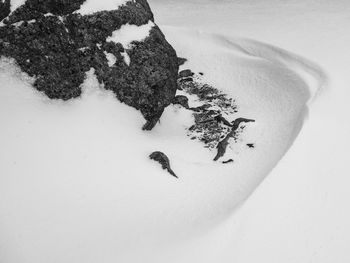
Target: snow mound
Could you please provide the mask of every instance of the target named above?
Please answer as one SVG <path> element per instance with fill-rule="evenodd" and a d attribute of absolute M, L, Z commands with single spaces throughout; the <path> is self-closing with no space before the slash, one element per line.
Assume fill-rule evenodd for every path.
<path fill-rule="evenodd" d="M 324 73 L 314 64 L 304 59 L 259 42 L 237 39 L 233 40 L 213 35 L 167 27 L 166 34 L 180 56 L 189 58 L 185 66 L 196 72 L 204 72 L 203 80 L 223 91 L 236 100 L 239 109 L 236 117 L 248 117 L 256 120 L 242 135 L 242 140 L 232 145 L 227 154 L 233 157 L 234 163 L 226 165 L 212 161 L 216 153 L 187 138 L 185 130 L 193 124 L 192 113 L 176 105 L 167 107 L 159 123 L 152 131 L 146 132 L 141 130 L 143 119 L 138 111 L 117 101 L 112 93 L 101 89 L 93 70 L 89 71 L 83 86 L 82 98 L 70 102 L 51 101 L 30 87 L 30 82 L 18 76 L 18 68 L 6 60 L 0 60 L 0 121 L 2 128 L 0 134 L 0 230 L 3 240 L 0 253 L 6 263 L 29 262 L 67 262 L 171 262 L 169 255 L 154 260 L 154 250 L 160 251 L 170 243 L 181 241 L 186 237 L 206 232 L 233 212 L 254 190 L 270 172 L 289 148 L 301 129 L 307 110 L 307 104 L 315 90 L 324 84 Z M 167 154 L 179 179 L 172 177 L 147 157 L 154 151 L 162 151 Z M 247 141 L 254 143 L 257 147 L 252 150 L 243 143 Z M 318 84 L 311 86 L 309 79 Z"/>

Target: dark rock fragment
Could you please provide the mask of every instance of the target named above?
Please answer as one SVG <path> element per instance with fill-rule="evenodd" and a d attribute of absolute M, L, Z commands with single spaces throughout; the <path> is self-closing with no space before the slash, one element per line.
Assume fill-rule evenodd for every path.
<path fill-rule="evenodd" d="M 185 69 L 187 70 L 183 70 L 179 72 L 178 77 L 179 78 L 185 78 L 194 76 L 194 73 L 189 69 Z"/>
<path fill-rule="evenodd" d="M 246 145 L 250 148 L 255 148 L 255 145 L 251 143 L 250 143 Z"/>
<path fill-rule="evenodd" d="M 224 161 L 221 163 L 226 164 L 231 163 L 235 161 L 233 159 L 229 159 L 229 160 Z"/>
<path fill-rule="evenodd" d="M 186 58 L 178 57 L 178 65 L 180 66 L 186 63 L 184 62 L 187 62 L 187 59 Z"/>
<path fill-rule="evenodd" d="M 192 82 L 193 80 L 193 78 L 191 77 L 185 77 L 187 78 L 183 78 L 178 81 L 181 83 L 188 82 Z"/>
<path fill-rule="evenodd" d="M 188 98 L 186 96 L 182 95 L 179 95 L 175 96 L 175 97 L 173 101 L 173 104 L 177 104 L 182 106 L 187 109 L 189 109 L 189 107 Z"/>
<path fill-rule="evenodd" d="M 202 105 L 197 107 L 193 107 L 189 109 L 196 112 L 200 112 L 208 110 L 211 106 L 210 104 L 204 104 Z"/>
<path fill-rule="evenodd" d="M 178 178 L 176 174 L 175 174 L 171 168 L 169 159 L 164 153 L 159 151 L 155 151 L 148 157 L 152 160 L 156 161 L 160 163 L 162 167 L 162 169 L 166 170 L 173 176 L 177 178 Z"/>

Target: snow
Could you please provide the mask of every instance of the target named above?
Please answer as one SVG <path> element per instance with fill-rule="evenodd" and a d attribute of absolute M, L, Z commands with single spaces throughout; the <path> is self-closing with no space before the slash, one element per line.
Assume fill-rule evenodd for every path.
<path fill-rule="evenodd" d="M 103 0 L 103 2 L 96 0 L 86 0 L 82 5 L 79 10 L 75 11 L 80 14 L 83 15 L 89 15 L 97 12 L 104 11 L 116 10 L 121 6 L 125 4 L 131 0 Z"/>
<path fill-rule="evenodd" d="M 111 67 L 115 64 L 117 60 L 115 56 L 111 53 L 109 53 L 105 51 L 104 52 L 104 53 L 108 61 L 108 66 Z"/>
<path fill-rule="evenodd" d="M 131 61 L 130 57 L 126 51 L 125 51 L 120 54 L 123 56 L 124 60 L 125 63 L 129 66 L 131 62 Z"/>
<path fill-rule="evenodd" d="M 19 7 L 25 4 L 26 0 L 12 0 L 10 1 L 11 5 L 10 8 L 11 12 L 12 12 L 18 8 Z"/>
<path fill-rule="evenodd" d="M 347 32 L 349 25 L 348 14 L 350 10 L 349 2 L 344 0 L 328 1 L 313 0 L 303 1 L 279 1 L 275 0 L 261 1 L 163 1 L 151 0 L 158 25 L 162 28 L 166 25 L 181 27 L 191 26 L 194 30 L 212 32 L 222 35 L 235 37 L 239 36 L 271 43 L 317 62 L 324 69 L 328 81 L 318 91 L 308 104 L 308 114 L 300 134 L 291 148 L 260 187 L 254 193 L 229 219 L 207 235 L 186 248 L 183 256 L 193 255 L 193 250 L 207 253 L 198 254 L 193 261 L 210 262 L 321 262 L 348 262 L 350 258 L 348 247 L 350 240 L 350 214 L 347 203 L 350 197 L 347 188 L 349 184 L 348 150 L 350 146 L 348 137 L 350 126 L 346 120 L 350 110 L 348 104 L 350 79 L 348 72 L 350 57 L 348 50 L 350 38 Z M 212 255 L 215 260 L 205 259 Z"/>
<path fill-rule="evenodd" d="M 141 130 L 144 120 L 138 111 L 117 101 L 114 95 L 100 87 L 92 69 L 87 75 L 81 98 L 67 102 L 50 100 L 29 85 L 34 81 L 27 77 L 9 60 L 2 59 L 0 65 L 0 262 L 8 263 L 27 262 L 126 262 L 167 262 L 172 263 L 205 262 L 348 262 L 350 258 L 347 247 L 350 242 L 350 215 L 347 202 L 350 198 L 348 189 L 349 179 L 348 157 L 350 125 L 347 121 L 350 77 L 348 71 L 350 37 L 348 15 L 350 7 L 346 1 L 340 1 L 298 0 L 285 2 L 274 0 L 261 1 L 153 0 L 151 4 L 159 25 L 180 56 L 189 59 L 183 67 L 204 73 L 203 80 L 219 88 L 235 98 L 239 107 L 237 117 L 253 118 L 257 122 L 246 128 L 241 139 L 227 154 L 235 159 L 235 164 L 225 165 L 211 161 L 215 153 L 207 150 L 199 143 L 188 139 L 184 134 L 193 121 L 190 112 L 178 106 L 168 107 L 154 131 L 146 132 Z M 155 150 L 165 151 L 179 179 L 173 178 L 147 157 Z M 244 142 L 253 142 L 257 147 L 253 150 L 243 147 Z M 192 106 L 199 102 L 194 98 L 190 99 Z"/>
<path fill-rule="evenodd" d="M 118 43 L 118 42 L 122 44 L 124 48 L 129 49 L 133 48 L 132 47 L 132 41 L 136 41 L 140 42 L 144 40 L 149 36 L 150 30 L 154 27 L 154 23 L 151 21 L 147 22 L 149 23 L 140 26 L 127 24 L 126 25 L 122 25 L 120 29 L 114 31 L 111 36 L 107 38 L 107 41 L 112 41 Z"/>

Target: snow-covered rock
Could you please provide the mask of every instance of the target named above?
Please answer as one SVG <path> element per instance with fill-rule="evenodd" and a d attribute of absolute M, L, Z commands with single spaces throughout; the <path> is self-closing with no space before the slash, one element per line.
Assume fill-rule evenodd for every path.
<path fill-rule="evenodd" d="M 103 6 L 96 0 L 63 1 L 59 0 L 44 1 L 28 0 L 20 4 L 17 9 L 12 9 L 0 13 L 0 18 L 5 18 L 0 29 L 0 56 L 13 57 L 22 70 L 36 79 L 34 83 L 35 88 L 44 92 L 49 98 L 67 100 L 81 95 L 81 85 L 84 80 L 86 72 L 94 68 L 99 82 L 103 84 L 106 89 L 114 92 L 119 100 L 141 111 L 147 122 L 143 129 L 152 129 L 162 115 L 164 108 L 170 104 L 176 93 L 178 65 L 176 52 L 166 40 L 159 28 L 154 24 L 153 15 L 146 0 L 126 1 L 108 1 Z M 3 7 L 9 2 L 0 2 Z"/>

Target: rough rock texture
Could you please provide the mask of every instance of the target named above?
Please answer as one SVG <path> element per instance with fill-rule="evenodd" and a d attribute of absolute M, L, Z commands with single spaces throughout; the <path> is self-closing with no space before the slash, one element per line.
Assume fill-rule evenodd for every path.
<path fill-rule="evenodd" d="M 10 0 L 0 0 L 0 21 L 2 20 L 9 15 L 10 11 Z"/>
<path fill-rule="evenodd" d="M 0 2 L 0 19 L 6 17 L 3 22 L 4 26 L 0 27 L 0 55 L 14 58 L 23 71 L 36 79 L 34 86 L 52 99 L 61 99 L 66 100 L 80 96 L 81 92 L 81 85 L 85 78 L 85 73 L 94 67 L 99 82 L 108 90 L 112 90 L 120 101 L 141 111 L 147 122 L 143 128 L 149 130 L 154 127 L 165 109 L 174 99 L 177 87 L 178 59 L 175 51 L 167 41 L 159 28 L 155 25 L 151 30 L 149 35 L 144 41 L 138 42 L 134 41 L 131 48 L 124 47 L 118 42 L 107 41 L 108 37 L 123 25 L 128 24 L 140 26 L 154 20 L 151 10 L 146 0 L 140 0 L 130 1 L 116 10 L 99 12 L 84 16 L 73 12 L 79 9 L 86 0 L 28 0 L 10 15 L 6 8 L 7 0 Z M 109 65 L 106 53 L 114 54 L 116 61 L 113 65 Z M 121 53 L 125 52 L 130 58 L 130 65 L 126 63 Z"/>

